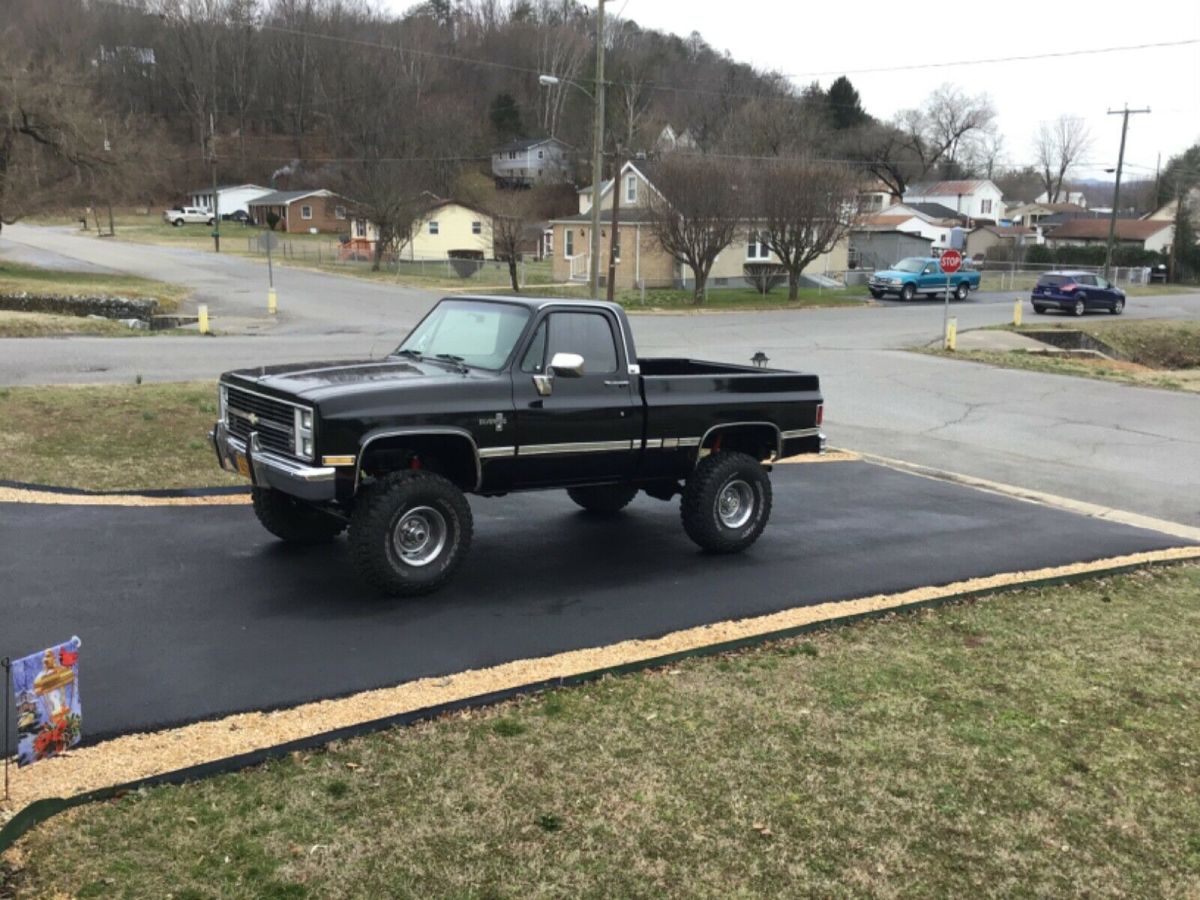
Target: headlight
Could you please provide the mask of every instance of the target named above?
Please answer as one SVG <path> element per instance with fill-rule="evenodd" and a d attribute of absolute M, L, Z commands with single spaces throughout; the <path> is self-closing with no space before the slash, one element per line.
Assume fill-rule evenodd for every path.
<path fill-rule="evenodd" d="M 218 409 L 218 420 L 221 424 L 228 425 L 227 411 L 228 407 L 228 388 L 223 384 L 219 386 Z"/>
<path fill-rule="evenodd" d="M 902 280 L 898 278 L 889 279 L 889 283 L 893 285 L 898 285 L 902 284 Z"/>
<path fill-rule="evenodd" d="M 314 411 L 310 409 L 295 408 L 294 424 L 295 452 L 297 456 L 309 460 L 314 459 Z"/>

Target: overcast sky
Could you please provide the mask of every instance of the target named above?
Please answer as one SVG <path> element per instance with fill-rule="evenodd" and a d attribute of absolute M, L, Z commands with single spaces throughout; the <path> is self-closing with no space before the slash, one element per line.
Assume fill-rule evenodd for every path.
<path fill-rule="evenodd" d="M 952 82 L 971 93 L 988 92 L 996 108 L 1006 147 L 1005 164 L 1019 165 L 1032 160 L 1031 140 L 1040 122 L 1068 113 L 1086 118 L 1094 137 L 1087 168 L 1077 175 L 1104 177 L 1103 168 L 1116 165 L 1122 117 L 1105 115 L 1108 108 L 1151 108 L 1151 114 L 1131 116 L 1126 153 L 1127 177 L 1152 176 L 1159 151 L 1164 161 L 1200 140 L 1200 44 L 1065 57 L 887 72 L 855 71 L 882 67 L 1015 56 L 1200 39 L 1200 1 L 1168 0 L 1126 5 L 1070 0 L 1010 0 L 997 4 L 965 5 L 925 6 L 875 0 L 854 3 L 775 0 L 735 3 L 712 0 L 605 0 L 609 15 L 621 13 L 641 26 L 683 35 L 697 30 L 711 46 L 755 67 L 785 72 L 801 85 L 817 79 L 824 87 L 844 72 L 860 92 L 866 110 L 882 119 L 915 104 L 943 82 Z M 416 0 L 377 0 L 384 8 L 399 12 L 417 4 Z"/>

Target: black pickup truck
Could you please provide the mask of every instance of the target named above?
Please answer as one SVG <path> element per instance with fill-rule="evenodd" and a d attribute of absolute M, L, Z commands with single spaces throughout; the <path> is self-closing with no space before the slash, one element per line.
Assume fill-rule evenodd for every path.
<path fill-rule="evenodd" d="M 676 358 L 638 359 L 627 319 L 621 307 L 607 303 L 532 298 L 464 297 L 441 300 L 386 358 L 273 366 L 227 372 L 219 381 L 219 419 L 211 435 L 220 466 L 251 479 L 254 510 L 267 531 L 286 541 L 309 543 L 331 540 L 348 527 L 354 563 L 366 580 L 384 592 L 399 595 L 429 592 L 443 585 L 463 561 L 472 539 L 473 521 L 465 492 L 493 498 L 515 490 L 566 489 L 573 502 L 594 513 L 615 514 L 641 491 L 666 502 L 681 493 L 682 519 L 687 535 L 708 552 L 738 552 L 753 543 L 766 525 L 773 500 L 768 469 L 774 459 L 823 450 L 821 393 L 816 375 Z"/>

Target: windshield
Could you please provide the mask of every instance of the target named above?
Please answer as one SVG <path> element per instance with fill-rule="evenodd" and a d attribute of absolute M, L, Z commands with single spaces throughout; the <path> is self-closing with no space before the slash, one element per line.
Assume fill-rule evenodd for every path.
<path fill-rule="evenodd" d="M 466 300 L 443 300 L 409 335 L 395 353 L 456 360 L 470 366 L 494 370 L 500 369 L 508 358 L 530 315 L 529 310 L 517 305 Z"/>
<path fill-rule="evenodd" d="M 917 273 L 923 271 L 926 260 L 916 257 L 903 259 L 892 268 L 896 271 L 911 273 Z"/>

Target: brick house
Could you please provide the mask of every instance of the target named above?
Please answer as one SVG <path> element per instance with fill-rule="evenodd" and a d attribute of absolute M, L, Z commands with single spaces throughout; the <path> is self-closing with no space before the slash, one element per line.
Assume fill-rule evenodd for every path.
<path fill-rule="evenodd" d="M 272 212 L 280 218 L 275 230 L 289 233 L 307 233 L 311 232 L 332 233 L 348 232 L 350 227 L 349 208 L 353 205 L 341 196 L 325 189 L 314 190 L 276 191 L 250 201 L 248 211 L 255 224 L 266 226 Z"/>

